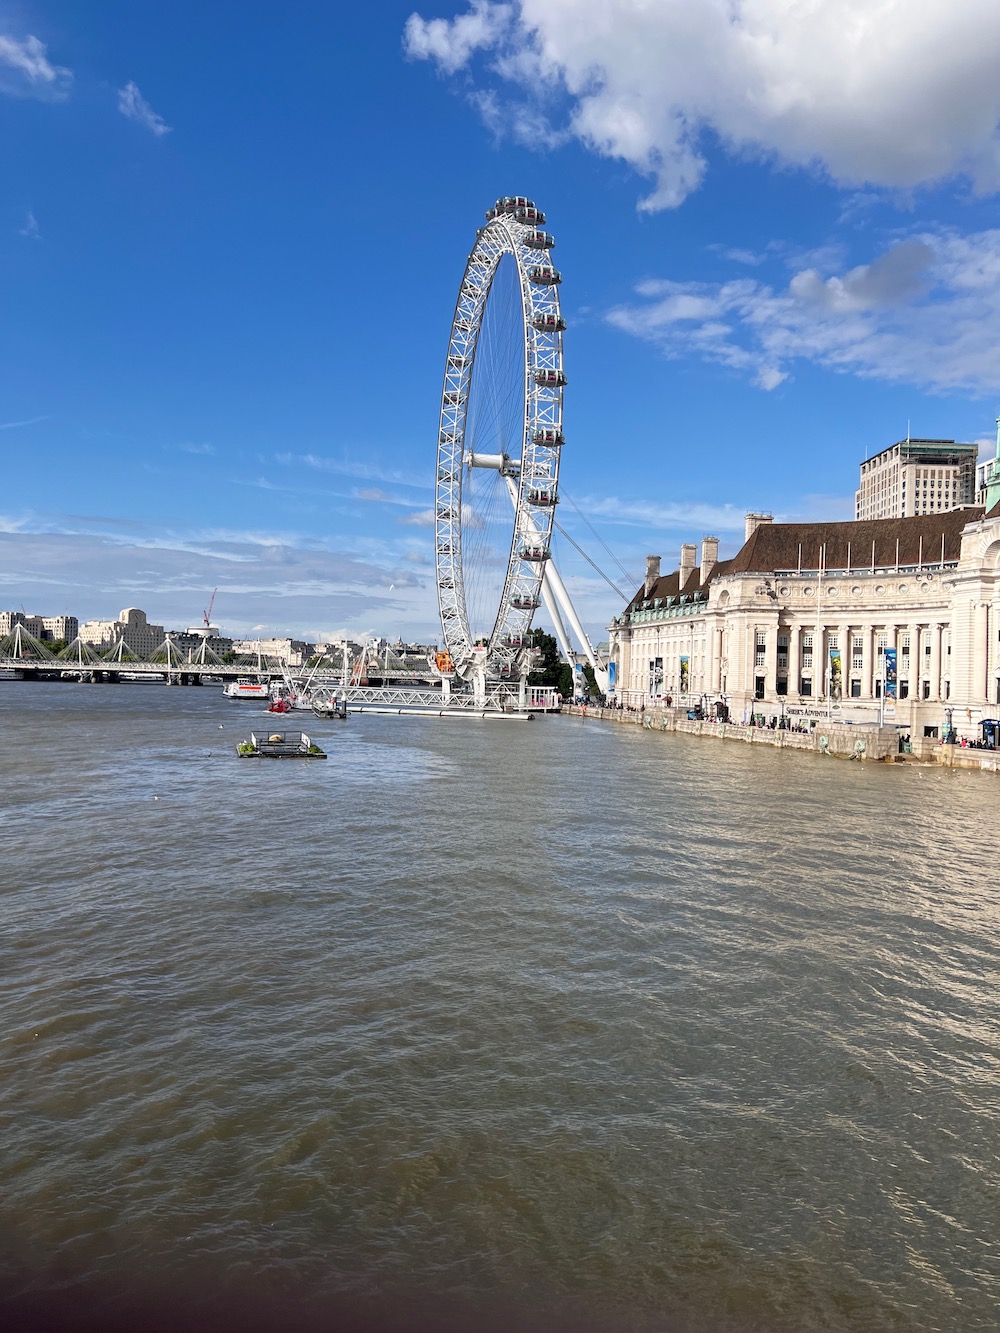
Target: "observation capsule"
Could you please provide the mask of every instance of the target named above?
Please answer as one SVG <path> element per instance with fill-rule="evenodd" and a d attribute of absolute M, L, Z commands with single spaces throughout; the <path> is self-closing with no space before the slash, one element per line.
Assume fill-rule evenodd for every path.
<path fill-rule="evenodd" d="M 528 224 L 538 226 L 544 226 L 546 219 L 546 215 L 542 210 L 538 209 L 532 204 L 528 202 L 527 206 L 516 208 L 513 213 L 515 220 L 522 224 Z"/>
<path fill-rule="evenodd" d="M 509 214 L 515 213 L 519 209 L 535 209 L 534 201 L 524 196 L 508 196 L 499 198 L 494 205 L 494 215 Z"/>
<path fill-rule="evenodd" d="M 527 233 L 522 239 L 522 243 L 529 248 L 543 250 L 548 250 L 554 247 L 555 243 L 554 237 L 550 234 L 541 230 L 537 230 Z"/>
<path fill-rule="evenodd" d="M 552 286 L 560 284 L 562 280 L 562 274 L 550 265 L 536 265 L 528 268 L 527 274 L 531 282 L 540 285 Z"/>
<path fill-rule="evenodd" d="M 448 367 L 454 369 L 460 369 L 466 366 L 468 359 L 462 355 L 450 354 L 447 359 Z"/>
<path fill-rule="evenodd" d="M 532 317 L 532 326 L 540 332 L 551 333 L 563 332 L 566 328 L 566 322 L 562 316 L 549 313 L 542 313 Z"/>
<path fill-rule="evenodd" d="M 523 610 L 537 610 L 540 604 L 540 600 L 537 596 L 515 595 L 511 600 L 510 604 L 514 609 Z"/>
<path fill-rule="evenodd" d="M 543 489 L 530 489 L 527 493 L 527 499 L 528 503 L 537 507 L 550 508 L 555 506 L 558 502 L 558 498 L 555 490 Z"/>
<path fill-rule="evenodd" d="M 561 447 L 565 442 L 562 431 L 554 428 L 542 428 L 535 431 L 532 436 L 532 441 L 535 445 L 556 448 Z"/>
<path fill-rule="evenodd" d="M 541 369 L 534 372 L 534 382 L 538 387 L 549 388 L 564 387 L 567 382 L 563 370 Z"/>
<path fill-rule="evenodd" d="M 542 546 L 536 545 L 522 547 L 519 553 L 522 560 L 533 562 L 539 562 L 543 561 L 549 557 L 549 552 Z"/>
<path fill-rule="evenodd" d="M 522 645 L 522 635 L 507 635 L 501 641 L 501 646 L 509 648 L 520 648 Z"/>
<path fill-rule="evenodd" d="M 448 390 L 443 395 L 443 402 L 448 405 L 457 405 L 461 399 L 461 394 L 457 391 Z"/>

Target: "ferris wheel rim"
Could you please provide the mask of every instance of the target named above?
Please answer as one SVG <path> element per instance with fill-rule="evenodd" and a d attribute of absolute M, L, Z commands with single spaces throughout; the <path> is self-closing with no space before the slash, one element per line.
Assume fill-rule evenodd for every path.
<path fill-rule="evenodd" d="M 562 442 L 563 370 L 562 333 L 565 327 L 557 294 L 560 277 L 548 254 L 555 241 L 543 230 L 544 216 L 524 197 L 505 198 L 490 210 L 467 259 L 454 310 L 441 397 L 435 491 L 435 561 L 439 610 L 446 651 L 460 676 L 477 660 L 491 676 L 512 675 L 542 595 L 545 566 L 550 554 Z M 509 554 L 493 626 L 488 635 L 473 635 L 466 588 L 464 478 L 467 456 L 480 465 L 486 456 L 467 453 L 467 411 L 475 376 L 483 323 L 499 267 L 505 256 L 512 258 L 520 291 L 523 364 L 520 459 L 492 454 L 484 465 L 499 469 L 512 498 Z"/>

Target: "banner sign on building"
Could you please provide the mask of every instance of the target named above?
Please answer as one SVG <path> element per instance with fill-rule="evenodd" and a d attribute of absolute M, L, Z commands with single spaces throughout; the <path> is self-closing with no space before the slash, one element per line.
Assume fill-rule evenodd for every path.
<path fill-rule="evenodd" d="M 616 689 L 617 669 L 617 663 L 613 660 L 608 663 L 608 669 L 609 691 L 613 691 Z"/>
<path fill-rule="evenodd" d="M 841 650 L 832 646 L 829 651 L 830 658 L 829 677 L 829 693 L 831 700 L 838 701 L 842 699 L 843 693 L 842 664 Z"/>
<path fill-rule="evenodd" d="M 689 690 L 689 656 L 680 656 L 680 691 L 683 693 Z"/>
<path fill-rule="evenodd" d="M 891 648 L 886 647 L 883 654 L 884 688 L 884 698 L 896 700 L 897 695 L 897 651 L 895 647 Z"/>

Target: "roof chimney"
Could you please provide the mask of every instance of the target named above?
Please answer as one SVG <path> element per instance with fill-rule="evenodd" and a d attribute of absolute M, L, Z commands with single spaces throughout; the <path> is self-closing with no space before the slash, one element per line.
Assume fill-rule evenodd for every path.
<path fill-rule="evenodd" d="M 701 583 L 704 585 L 718 561 L 719 538 L 714 536 L 707 536 L 702 539 L 701 550 Z"/>
<path fill-rule="evenodd" d="M 661 557 L 657 555 L 648 555 L 646 559 L 646 574 L 644 586 L 644 596 L 648 597 L 650 594 L 654 585 L 660 577 L 660 569 Z"/>
<path fill-rule="evenodd" d="M 745 518 L 745 534 L 744 541 L 747 542 L 760 525 L 773 523 L 773 515 L 770 513 L 762 513 L 748 512 Z"/>
<path fill-rule="evenodd" d="M 692 543 L 683 543 L 680 551 L 679 580 L 679 587 L 682 592 L 685 585 L 695 567 L 696 557 L 696 546 Z"/>

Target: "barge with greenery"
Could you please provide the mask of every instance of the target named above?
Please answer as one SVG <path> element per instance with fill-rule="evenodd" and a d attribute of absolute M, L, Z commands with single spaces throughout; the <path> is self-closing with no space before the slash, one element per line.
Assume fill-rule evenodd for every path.
<path fill-rule="evenodd" d="M 265 733 L 251 733 L 250 738 L 237 744 L 237 753 L 241 758 L 262 757 L 281 759 L 327 759 L 327 754 L 302 731 L 274 731 Z"/>

